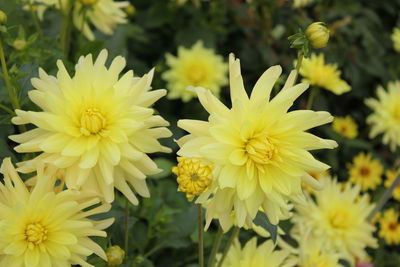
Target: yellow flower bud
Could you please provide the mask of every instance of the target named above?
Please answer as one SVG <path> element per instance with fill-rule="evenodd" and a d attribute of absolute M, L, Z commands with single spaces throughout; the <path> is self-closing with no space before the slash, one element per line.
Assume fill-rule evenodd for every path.
<path fill-rule="evenodd" d="M 308 26 L 308 27 L 305 32 L 306 35 L 312 46 L 312 47 L 317 48 L 322 48 L 326 46 L 328 42 L 329 38 L 329 31 L 324 22 L 315 22 Z"/>
<path fill-rule="evenodd" d="M 136 14 L 136 10 L 135 6 L 134 6 L 131 4 L 129 4 L 125 9 L 126 14 L 130 16 L 134 16 Z"/>
<path fill-rule="evenodd" d="M 106 251 L 107 261 L 108 266 L 117 266 L 121 264 L 122 264 L 125 255 L 125 251 L 118 246 L 116 245 L 117 246 L 113 246 L 109 247 Z"/>
<path fill-rule="evenodd" d="M 12 47 L 13 45 L 14 49 L 19 50 L 19 51 L 24 49 L 25 48 L 27 44 L 25 39 L 18 38 L 12 43 Z"/>
<path fill-rule="evenodd" d="M 1 9 L 0 11 L 0 24 L 5 24 L 7 21 L 7 16 Z"/>
<path fill-rule="evenodd" d="M 90 5 L 95 5 L 99 0 L 80 0 L 80 1 L 83 5 L 92 6 Z"/>

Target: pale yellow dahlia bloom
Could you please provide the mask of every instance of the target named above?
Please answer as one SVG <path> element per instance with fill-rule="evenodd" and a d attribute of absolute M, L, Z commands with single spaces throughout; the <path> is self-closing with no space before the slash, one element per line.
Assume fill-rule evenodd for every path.
<path fill-rule="evenodd" d="M 380 228 L 379 233 L 379 237 L 383 238 L 388 245 L 396 245 L 400 244 L 400 229 L 399 212 L 394 210 L 395 209 L 391 208 L 383 212 L 383 216 L 379 219 Z"/>
<path fill-rule="evenodd" d="M 228 108 L 223 104 L 208 90 L 201 88 L 196 89 L 200 102 L 209 113 L 209 121 L 187 120 L 178 120 L 178 126 L 190 133 L 177 141 L 180 147 L 178 155 L 185 157 L 194 157 L 201 158 L 213 164 L 213 180 L 211 186 L 197 199 L 197 203 L 203 203 L 210 198 L 206 217 L 207 227 L 214 217 L 224 220 L 229 219 L 233 210 L 235 214 L 235 225 L 242 227 L 246 222 L 249 226 L 262 206 L 272 224 L 277 224 L 280 219 L 290 217 L 291 205 L 288 200 L 302 201 L 301 181 L 306 182 L 314 188 L 319 188 L 318 182 L 307 173 L 325 171 L 329 166 L 315 159 L 308 150 L 327 148 L 333 148 L 337 146 L 335 141 L 322 139 L 305 131 L 309 129 L 332 121 L 333 117 L 327 112 L 316 112 L 309 110 L 288 111 L 295 99 L 308 88 L 307 84 L 294 85 L 295 72 L 291 73 L 284 87 L 274 99 L 270 99 L 270 93 L 281 72 L 281 66 L 274 66 L 265 71 L 258 81 L 249 97 L 245 91 L 240 70 L 240 61 L 231 54 L 230 59 L 230 87 L 232 108 Z"/>
<path fill-rule="evenodd" d="M 398 52 L 400 52 L 400 28 L 394 28 L 392 33 L 391 38 L 393 42 L 394 49 Z"/>
<path fill-rule="evenodd" d="M 332 129 L 336 132 L 345 137 L 352 139 L 356 138 L 358 134 L 358 128 L 357 124 L 351 116 L 347 116 L 345 117 L 335 117 L 335 118 L 332 124 Z"/>
<path fill-rule="evenodd" d="M 392 151 L 396 151 L 396 148 L 400 146 L 400 81 L 388 82 L 388 90 L 386 91 L 383 87 L 379 86 L 377 90 L 377 99 L 370 98 L 365 101 L 366 105 L 372 109 L 373 113 L 367 117 L 367 123 L 371 125 L 370 137 L 373 138 L 380 134 L 383 134 L 383 144 L 389 144 Z"/>
<path fill-rule="evenodd" d="M 303 77 L 303 82 L 307 82 L 311 85 L 321 87 L 327 90 L 332 92 L 337 95 L 340 95 L 351 90 L 351 87 L 345 81 L 340 78 L 341 72 L 337 68 L 337 64 L 329 64 L 325 63 L 324 54 L 318 54 L 320 55 L 311 54 L 310 58 L 304 58 L 299 72 Z"/>
<path fill-rule="evenodd" d="M 80 265 L 84 267 L 93 266 L 86 262 L 86 258 L 94 253 L 106 260 L 106 255 L 100 246 L 90 239 L 91 236 L 106 237 L 106 232 L 101 231 L 113 223 L 113 218 L 97 222 L 87 217 L 106 212 L 111 208 L 110 204 L 96 205 L 101 201 L 91 194 L 70 190 L 65 190 L 59 193 L 55 193 L 53 188 L 55 181 L 52 174 L 57 169 L 53 168 L 38 169 L 37 184 L 29 191 L 12 165 L 10 159 L 6 158 L 3 162 L 0 170 L 4 177 L 4 182 L 0 184 L 0 231 L 2 236 L 0 240 L 0 265 L 14 267 L 43 267 Z"/>
<path fill-rule="evenodd" d="M 178 47 L 178 53 L 176 57 L 170 54 L 166 54 L 166 61 L 169 68 L 167 71 L 162 74 L 162 78 L 167 82 L 167 88 L 169 89 L 168 98 L 173 99 L 181 98 L 185 103 L 197 95 L 193 89 L 195 87 L 202 87 L 210 90 L 217 96 L 219 95 L 220 89 L 223 86 L 227 84 L 227 65 L 223 60 L 222 56 L 215 54 L 214 50 L 205 48 L 202 41 L 198 41 L 189 49 L 182 47 Z"/>
<path fill-rule="evenodd" d="M 242 249 L 240 242 L 236 239 L 233 244 L 230 248 L 225 259 L 220 267 L 259 267 L 263 266 L 274 267 L 284 267 L 291 266 L 285 263 L 285 259 L 288 257 L 289 253 L 288 251 L 280 250 L 275 250 L 275 246 L 272 240 L 268 240 L 258 246 L 257 245 L 257 238 L 253 237 L 252 239 L 248 241 Z"/>
<path fill-rule="evenodd" d="M 64 170 L 64 179 L 67 187 L 81 190 L 92 190 L 103 196 L 105 201 L 111 203 L 114 198 L 114 187 L 123 193 L 133 203 L 137 205 L 138 201 L 131 189 L 131 185 L 140 196 L 149 197 L 149 192 L 145 180 L 146 176 L 160 171 L 146 153 L 163 152 L 170 152 L 169 148 L 162 146 L 157 139 L 170 136 L 171 132 L 165 126 L 169 124 L 160 116 L 154 114 L 154 110 L 148 107 L 166 94 L 166 90 L 150 90 L 153 74 L 153 70 L 141 77 L 135 77 L 130 70 L 121 77 L 118 76 L 125 66 L 125 59 L 119 56 L 114 59 L 108 69 L 104 65 L 107 58 L 107 51 L 103 50 L 93 64 L 92 54 L 79 58 L 74 77 L 70 76 L 61 61 L 57 62 L 59 70 L 56 78 L 39 69 L 39 78 L 32 79 L 32 84 L 36 89 L 29 92 L 29 98 L 44 111 L 39 112 L 16 110 L 17 116 L 11 120 L 16 125 L 31 123 L 36 126 L 33 130 L 17 135 L 13 135 L 9 138 L 21 144 L 14 148 L 19 153 L 43 152 L 32 160 L 22 163 L 21 171 L 30 172 L 35 170 L 35 165 L 42 162 Z"/>
<path fill-rule="evenodd" d="M 352 164 L 348 164 L 347 167 L 349 170 L 349 181 L 354 184 L 361 184 L 362 191 L 366 191 L 370 189 L 376 189 L 377 186 L 381 184 L 382 180 L 383 171 L 384 171 L 383 167 L 381 163 L 378 159 L 372 159 L 372 154 L 359 153 L 358 155 L 353 158 Z"/>
<path fill-rule="evenodd" d="M 398 170 L 389 170 L 385 172 L 386 177 L 385 184 L 384 182 L 385 187 L 389 188 L 395 180 L 400 173 L 400 168 L 396 169 Z M 392 194 L 393 198 L 399 201 L 400 201 L 400 184 L 398 184 L 394 190 Z"/>
<path fill-rule="evenodd" d="M 353 262 L 355 257 L 362 259 L 367 256 L 365 249 L 367 246 L 372 247 L 376 247 L 377 243 L 373 235 L 375 227 L 366 219 L 375 205 L 369 203 L 367 195 L 360 195 L 360 185 L 354 186 L 347 184 L 343 187 L 336 180 L 322 179 L 323 186 L 322 190 L 315 192 L 315 200 L 309 197 L 306 205 L 296 205 L 297 212 L 293 218 L 294 224 L 301 224 L 306 227 L 310 227 L 312 236 L 319 239 L 325 244 L 331 248 L 336 250 L 348 260 Z"/>

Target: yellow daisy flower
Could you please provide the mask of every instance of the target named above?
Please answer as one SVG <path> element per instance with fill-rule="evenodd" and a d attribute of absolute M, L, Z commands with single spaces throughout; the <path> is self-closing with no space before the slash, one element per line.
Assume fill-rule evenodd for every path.
<path fill-rule="evenodd" d="M 179 47 L 177 57 L 170 54 L 165 55 L 167 64 L 170 69 L 162 74 L 162 78 L 166 81 L 169 92 L 167 97 L 171 99 L 176 99 L 181 98 L 185 103 L 196 96 L 196 92 L 192 90 L 187 90 L 196 87 L 202 87 L 211 90 L 218 97 L 220 90 L 220 88 L 228 83 L 226 75 L 227 71 L 227 64 L 223 62 L 222 56 L 216 55 L 212 49 L 205 48 L 202 41 L 197 41 L 189 50 L 183 47 Z"/>
<path fill-rule="evenodd" d="M 367 117 L 367 123 L 371 125 L 370 138 L 373 138 L 380 134 L 383 134 L 383 144 L 389 144 L 392 151 L 395 151 L 398 146 L 400 146 L 400 81 L 396 81 L 394 82 L 388 82 L 388 90 L 386 91 L 380 86 L 377 90 L 378 99 L 369 98 L 365 101 L 366 105 L 372 109 L 374 113 L 373 113 Z"/>
<path fill-rule="evenodd" d="M 375 228 L 367 219 L 374 206 L 370 204 L 366 195 L 360 196 L 360 185 L 354 186 L 347 184 L 344 189 L 336 180 L 328 179 L 323 179 L 323 189 L 314 193 L 316 199 L 308 198 L 307 203 L 303 205 L 296 205 L 297 213 L 292 220 L 297 224 L 303 224 L 306 228 L 310 227 L 312 236 L 319 239 L 328 246 L 336 250 L 342 255 L 346 255 L 346 259 L 353 261 L 355 257 L 364 259 L 367 255 L 365 251 L 365 247 L 376 247 L 377 243 L 373 235 Z"/>
<path fill-rule="evenodd" d="M 383 167 L 378 159 L 373 159 L 371 154 L 360 153 L 355 157 L 353 159 L 353 164 L 348 164 L 347 168 L 349 169 L 349 181 L 354 184 L 361 184 L 362 191 L 366 191 L 370 189 L 375 189 L 382 181 Z"/>
<path fill-rule="evenodd" d="M 312 53 L 310 58 L 304 58 L 299 72 L 303 77 L 302 81 L 310 84 L 316 86 L 321 87 L 327 90 L 332 92 L 337 95 L 340 95 L 351 90 L 351 88 L 345 81 L 340 78 L 341 72 L 337 68 L 337 64 L 326 64 L 323 54 L 316 55 Z"/>
<path fill-rule="evenodd" d="M 398 52 L 400 52 L 400 28 L 394 28 L 392 33 L 391 38 L 393 42 L 394 49 Z"/>
<path fill-rule="evenodd" d="M 356 123 L 352 117 L 351 116 L 347 116 L 345 117 L 335 117 L 332 124 L 332 129 L 336 132 L 345 137 L 352 139 L 356 138 L 358 134 L 358 127 Z"/>
<path fill-rule="evenodd" d="M 197 199 L 197 203 L 204 203 L 212 195 L 206 214 L 207 227 L 213 218 L 229 218 L 232 211 L 235 211 L 235 224 L 242 227 L 246 221 L 250 226 L 260 207 L 264 209 L 272 224 L 277 224 L 280 218 L 288 218 L 291 207 L 289 200 L 301 201 L 302 197 L 301 182 L 305 182 L 315 188 L 319 188 L 318 182 L 307 173 L 325 171 L 329 166 L 315 159 L 307 150 L 337 147 L 336 141 L 322 139 L 305 131 L 309 129 L 332 121 L 333 117 L 327 112 L 316 112 L 309 110 L 300 110 L 288 112 L 295 99 L 307 89 L 308 84 L 299 84 L 294 86 L 295 70 L 291 73 L 284 87 L 276 97 L 270 100 L 270 93 L 281 72 L 280 66 L 274 66 L 265 71 L 258 81 L 249 97 L 245 91 L 240 70 L 240 62 L 231 54 L 230 59 L 230 85 L 232 108 L 228 108 L 223 104 L 208 90 L 201 88 L 196 89 L 200 102 L 210 114 L 209 121 L 187 120 L 178 120 L 178 126 L 190 133 L 177 141 L 180 147 L 178 155 L 185 157 L 193 157 L 202 158 L 213 165 L 213 180 L 211 186 Z"/>
<path fill-rule="evenodd" d="M 169 124 L 162 117 L 153 115 L 154 110 L 148 107 L 166 94 L 166 90 L 149 91 L 153 75 L 153 70 L 141 77 L 134 77 L 131 70 L 119 78 L 119 74 L 125 66 L 125 59 L 119 56 L 115 58 L 108 69 L 104 65 L 107 58 L 107 51 L 103 50 L 93 64 L 91 55 L 79 59 L 74 77 L 70 77 L 61 61 L 57 62 L 59 70 L 56 77 L 50 76 L 40 69 L 38 78 L 32 79 L 32 84 L 36 89 L 29 92 L 30 99 L 41 108 L 42 112 L 16 110 L 17 116 L 11 120 L 16 125 L 32 123 L 36 128 L 22 134 L 10 136 L 11 139 L 21 144 L 14 148 L 19 153 L 43 152 L 32 160 L 22 163 L 21 172 L 33 172 L 37 163 L 43 162 L 65 170 L 65 183 L 68 188 L 92 190 L 103 196 L 106 202 L 112 203 L 114 197 L 114 187 L 123 193 L 133 204 L 137 204 L 138 200 L 131 190 L 131 185 L 141 196 L 148 197 L 149 193 L 145 180 L 146 176 L 160 171 L 146 153 L 163 152 L 170 152 L 169 148 L 162 146 L 157 139 L 170 136 L 171 132 L 165 126 Z"/>
<path fill-rule="evenodd" d="M 91 236 L 106 237 L 106 232 L 101 231 L 113 223 L 113 218 L 100 221 L 95 221 L 87 217 L 109 211 L 111 207 L 110 204 L 105 204 L 94 206 L 100 202 L 100 198 L 94 198 L 92 194 L 85 194 L 81 192 L 66 190 L 56 194 L 53 189 L 55 180 L 51 174 L 55 169 L 43 171 L 43 168 L 38 169 L 37 182 L 30 192 L 15 170 L 9 158 L 5 158 L 0 170 L 4 177 L 4 183 L 0 183 L 0 230 L 2 234 L 0 241 L 0 265 L 14 267 L 42 267 L 79 265 L 88 267 L 93 265 L 86 263 L 86 258 L 94 253 L 106 260 L 106 255 L 101 247 L 91 240 Z"/>
<path fill-rule="evenodd" d="M 393 209 L 391 208 L 383 212 L 383 216 L 380 218 L 379 223 L 380 224 L 379 237 L 383 238 L 388 245 L 396 245 L 400 244 L 400 230 L 399 213 Z"/>
<path fill-rule="evenodd" d="M 385 187 L 389 188 L 395 180 L 400 173 L 400 168 L 396 169 L 398 170 L 389 170 L 385 172 L 386 177 L 385 184 L 384 182 Z M 392 194 L 393 198 L 400 201 L 400 184 L 398 184 L 394 190 Z"/>
<path fill-rule="evenodd" d="M 254 267 L 258 266 L 279 267 L 291 266 L 287 264 L 286 265 L 285 260 L 289 254 L 289 252 L 281 250 L 275 250 L 275 246 L 272 240 L 268 240 L 261 244 L 262 245 L 257 246 L 257 238 L 253 237 L 252 239 L 248 241 L 242 249 L 240 242 L 236 239 L 231 247 L 228 252 L 226 257 L 221 266 L 222 267 Z"/>

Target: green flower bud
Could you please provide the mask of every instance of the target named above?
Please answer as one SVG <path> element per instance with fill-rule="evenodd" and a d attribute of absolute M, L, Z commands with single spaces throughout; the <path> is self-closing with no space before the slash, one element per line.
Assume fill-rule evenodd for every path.
<path fill-rule="evenodd" d="M 12 44 L 13 48 L 20 51 L 21 50 L 22 50 L 26 47 L 27 43 L 25 39 L 21 38 L 17 38 Z"/>
<path fill-rule="evenodd" d="M 122 250 L 119 246 L 115 245 L 117 246 L 112 246 L 107 249 L 106 252 L 108 266 L 117 266 L 121 264 L 122 264 L 125 254 L 124 250 Z"/>
<path fill-rule="evenodd" d="M 7 20 L 7 16 L 6 13 L 1 10 L 0 11 L 0 24 L 6 24 Z"/>
<path fill-rule="evenodd" d="M 131 4 L 125 8 L 125 11 L 128 16 L 134 16 L 136 14 L 136 10 L 135 6 L 134 6 Z"/>
<path fill-rule="evenodd" d="M 308 27 L 305 32 L 306 35 L 309 41 L 313 48 L 322 48 L 326 46 L 328 42 L 329 38 L 329 31 L 325 23 L 321 22 L 315 22 L 308 26 Z"/>

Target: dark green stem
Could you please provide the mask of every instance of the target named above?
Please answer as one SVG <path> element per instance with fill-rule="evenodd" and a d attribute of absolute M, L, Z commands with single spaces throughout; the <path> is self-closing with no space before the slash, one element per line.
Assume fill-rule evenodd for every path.
<path fill-rule="evenodd" d="M 216 259 L 215 258 L 216 255 L 219 250 L 222 238 L 223 232 L 223 231 L 220 225 L 219 225 L 217 234 L 216 235 L 214 242 L 208 262 L 208 267 L 214 267 Z"/>
<path fill-rule="evenodd" d="M 202 212 L 202 208 L 201 204 L 197 204 L 197 208 L 198 230 L 198 245 L 199 263 L 199 267 L 204 267 L 204 256 L 203 237 L 203 223 Z"/>
<path fill-rule="evenodd" d="M 304 56 L 304 54 L 300 51 L 299 50 L 296 64 L 296 74 L 295 78 L 294 83 L 296 83 L 298 75 L 300 71 L 301 66 Z"/>
<path fill-rule="evenodd" d="M 306 106 L 306 109 L 311 109 L 316 95 L 317 95 L 318 89 L 317 87 L 313 87 L 312 89 L 311 87 L 311 91 L 308 98 Z"/>
<path fill-rule="evenodd" d="M 124 248 L 126 255 L 128 255 L 128 251 L 129 233 L 129 201 L 126 197 L 125 199 L 125 213 L 124 222 L 125 226 L 124 239 Z"/>
<path fill-rule="evenodd" d="M 229 239 L 227 244 L 226 245 L 222 256 L 219 262 L 217 267 L 221 267 L 223 262 L 225 259 L 231 246 L 238 235 L 241 228 L 235 227 Z"/>

